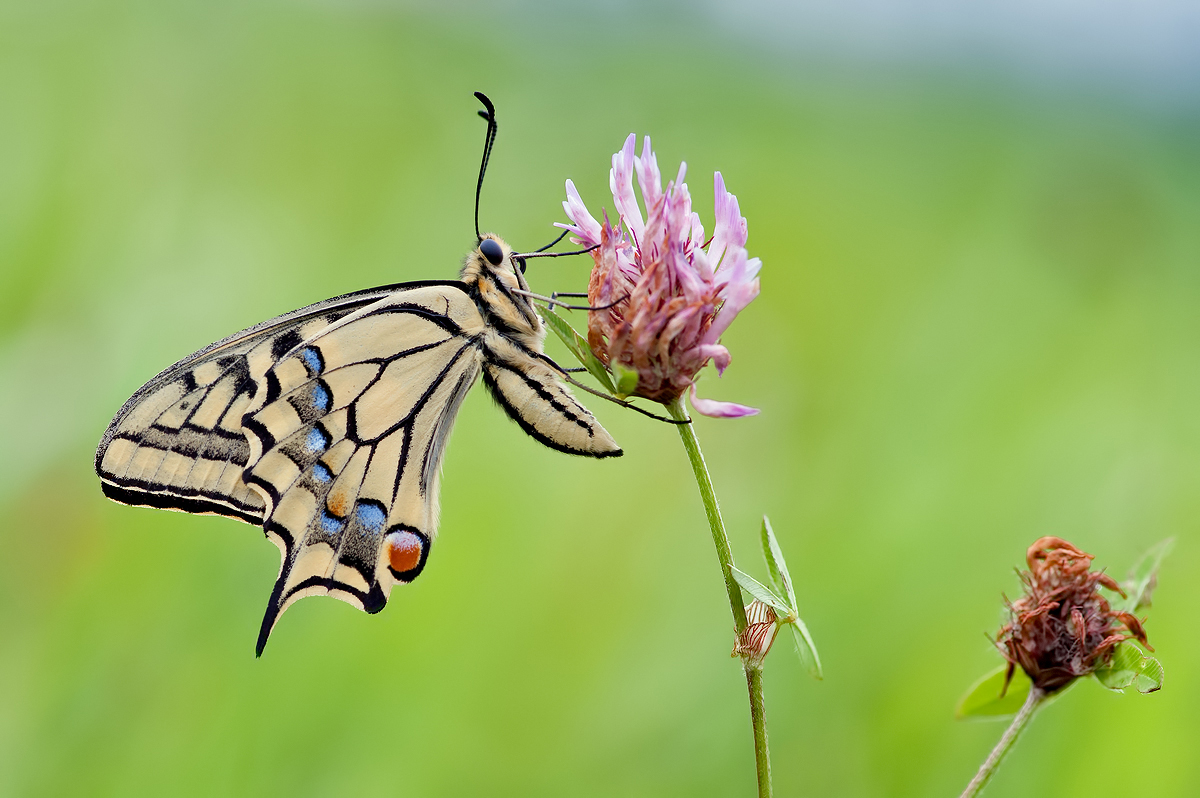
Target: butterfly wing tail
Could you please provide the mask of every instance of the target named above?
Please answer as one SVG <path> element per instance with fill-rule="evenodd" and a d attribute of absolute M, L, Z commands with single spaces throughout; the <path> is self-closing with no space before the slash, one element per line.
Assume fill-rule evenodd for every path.
<path fill-rule="evenodd" d="M 373 584 L 368 592 L 360 596 L 351 597 L 326 584 L 315 584 L 295 590 L 289 591 L 288 584 L 292 568 L 282 567 L 268 601 L 257 639 L 255 651 L 257 657 L 261 657 L 274 627 L 284 611 L 293 603 L 301 598 L 312 595 L 330 595 L 343 600 L 370 614 L 375 614 L 381 611 L 386 605 L 388 598 L 378 583 Z M 288 560 L 285 556 L 284 565 L 288 566 Z"/>
<path fill-rule="evenodd" d="M 242 419 L 253 458 L 242 479 L 261 494 L 267 509 L 263 531 L 281 550 L 281 567 L 262 622 L 256 648 L 260 656 L 275 624 L 292 603 L 307 596 L 330 595 L 371 614 L 382 610 L 394 585 L 413 581 L 425 565 L 436 524 L 437 473 L 456 412 L 478 374 L 480 353 L 463 325 L 479 324 L 477 310 L 463 291 L 426 286 L 351 315 L 296 346 L 267 371 L 261 405 Z"/>

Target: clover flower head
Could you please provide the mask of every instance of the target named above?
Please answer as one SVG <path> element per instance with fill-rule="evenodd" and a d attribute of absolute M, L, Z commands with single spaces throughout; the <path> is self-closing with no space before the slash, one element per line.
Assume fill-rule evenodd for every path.
<path fill-rule="evenodd" d="M 592 217 L 571 180 L 566 183 L 567 200 L 563 204 L 571 225 L 558 224 L 573 234 L 575 243 L 596 248 L 588 292 L 589 304 L 599 309 L 588 312 L 588 344 L 605 366 L 635 371 L 639 377 L 633 394 L 666 404 L 689 392 L 693 408 L 701 414 L 716 417 L 738 417 L 758 413 L 753 407 L 696 397 L 694 382 L 697 372 L 711 360 L 721 375 L 732 360 L 720 338 L 736 317 L 759 293 L 760 260 L 746 254 L 747 226 L 735 196 L 727 190 L 720 172 L 714 174 L 715 226 L 709 241 L 698 215 L 692 211 L 683 163 L 665 189 L 648 135 L 639 156 L 635 156 L 636 136 L 632 133 L 612 159 L 610 187 L 618 220 L 614 226 L 605 211 L 602 224 Z M 645 209 L 644 217 L 633 186 L 635 176 Z"/>
<path fill-rule="evenodd" d="M 1027 551 L 1028 571 L 1020 573 L 1025 595 L 1008 605 L 1011 620 L 1000 629 L 997 644 L 1009 664 L 1010 674 L 1015 666 L 1020 666 L 1036 686 L 1047 692 L 1060 690 L 1078 678 L 1090 674 L 1110 661 L 1116 646 L 1123 641 L 1134 638 L 1150 650 L 1142 623 L 1130 613 L 1114 611 L 1098 589 L 1102 586 L 1124 595 L 1117 583 L 1102 571 L 1090 571 L 1093 556 L 1056 537 L 1043 537 L 1034 543 Z"/>

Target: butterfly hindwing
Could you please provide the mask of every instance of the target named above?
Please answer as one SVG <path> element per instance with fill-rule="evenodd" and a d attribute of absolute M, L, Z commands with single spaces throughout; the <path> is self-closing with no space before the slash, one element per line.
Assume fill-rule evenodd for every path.
<path fill-rule="evenodd" d="M 411 581 L 422 569 L 437 526 L 438 471 L 449 431 L 462 400 L 478 376 L 483 355 L 479 342 L 485 324 L 474 302 L 460 286 L 425 286 L 403 291 L 348 316 L 303 341 L 266 371 L 260 406 L 245 417 L 251 464 L 244 479 L 265 497 L 264 529 L 282 553 L 281 569 L 265 615 L 259 641 L 259 653 L 279 616 L 295 600 L 310 595 L 332 595 L 371 613 L 383 608 L 394 583 Z"/>
<path fill-rule="evenodd" d="M 373 303 L 393 292 L 391 286 L 341 296 L 297 310 L 250 328 L 203 349 L 163 371 L 134 394 L 113 419 L 96 450 L 95 467 L 106 495 L 119 502 L 199 513 L 216 513 L 258 525 L 263 519 L 264 503 L 260 495 L 243 484 L 242 471 L 252 460 L 251 448 L 242 430 L 241 422 L 271 364 L 301 341 L 350 312 Z"/>

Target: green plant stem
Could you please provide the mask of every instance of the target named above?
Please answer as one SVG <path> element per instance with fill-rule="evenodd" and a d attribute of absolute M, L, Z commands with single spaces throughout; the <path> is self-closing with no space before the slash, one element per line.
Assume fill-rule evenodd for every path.
<path fill-rule="evenodd" d="M 756 769 L 760 798 L 769 797 L 772 793 L 770 763 L 765 718 L 765 711 L 762 680 L 763 672 L 761 665 L 752 667 L 743 660 L 748 689 L 755 746 Z"/>
<path fill-rule="evenodd" d="M 725 584 L 737 635 L 745 630 L 747 623 L 745 607 L 740 588 L 732 576 L 733 557 L 711 480 L 692 423 L 676 425 L 692 467 L 707 516 Z M 743 662 L 748 688 L 754 741 L 759 798 L 768 798 L 772 795 L 769 757 L 762 684 L 762 665 L 752 665 L 743 657 Z M 672 418 L 681 421 L 689 419 L 680 399 L 666 406 Z"/>
<path fill-rule="evenodd" d="M 984 763 L 962 794 L 960 798 L 972 798 L 980 793 L 999 766 L 1003 758 L 1018 738 L 1046 697 L 1046 693 L 1037 687 L 1032 685 L 1026 701 Z"/>
<path fill-rule="evenodd" d="M 748 625 L 740 588 L 732 575 L 733 556 L 711 480 L 692 423 L 676 425 L 694 472 L 709 523 L 726 588 L 737 634 L 741 634 Z M 667 406 L 670 415 L 676 420 L 685 421 L 688 417 L 680 399 Z"/>

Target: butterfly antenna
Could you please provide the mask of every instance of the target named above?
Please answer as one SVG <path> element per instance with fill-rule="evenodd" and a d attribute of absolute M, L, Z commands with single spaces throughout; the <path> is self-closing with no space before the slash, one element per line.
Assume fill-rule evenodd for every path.
<path fill-rule="evenodd" d="M 488 126 L 478 178 L 475 202 L 475 229 L 478 239 L 482 241 L 478 221 L 480 196 L 484 177 L 497 131 L 497 125 L 494 105 L 486 95 L 477 91 L 473 94 L 484 106 L 486 110 L 481 110 L 477 113 L 488 122 Z"/>

